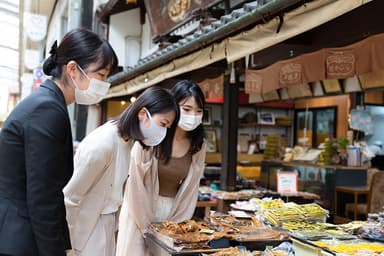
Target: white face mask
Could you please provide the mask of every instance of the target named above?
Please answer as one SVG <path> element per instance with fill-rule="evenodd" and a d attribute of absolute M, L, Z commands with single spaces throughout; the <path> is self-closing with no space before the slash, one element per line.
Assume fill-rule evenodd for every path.
<path fill-rule="evenodd" d="M 191 131 L 198 127 L 202 122 L 202 115 L 193 115 L 181 114 L 180 117 L 178 124 L 179 127 L 186 131 Z"/>
<path fill-rule="evenodd" d="M 165 137 L 167 132 L 167 128 L 157 125 L 152 118 L 149 112 L 146 110 L 148 116 L 150 121 L 150 125 L 147 129 L 143 124 L 144 123 L 140 122 L 140 128 L 142 133 L 144 137 L 143 143 L 148 146 L 155 146 L 161 143 Z"/>
<path fill-rule="evenodd" d="M 89 78 L 89 76 L 84 72 L 82 68 L 78 65 L 79 70 L 87 77 L 90 82 L 88 88 L 84 90 L 79 89 L 77 85 L 77 84 L 71 76 L 71 78 L 75 86 L 75 100 L 77 104 L 90 105 L 95 104 L 100 101 L 101 98 L 107 95 L 109 88 L 111 84 L 94 78 Z"/>

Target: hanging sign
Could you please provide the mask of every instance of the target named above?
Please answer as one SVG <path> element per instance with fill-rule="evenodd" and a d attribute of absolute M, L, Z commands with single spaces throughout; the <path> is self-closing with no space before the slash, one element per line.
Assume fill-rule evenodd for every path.
<path fill-rule="evenodd" d="M 257 71 L 247 69 L 245 72 L 245 92 L 248 94 L 254 93 L 259 94 L 263 93 L 262 92 L 262 86 L 263 80 L 262 76 L 257 73 Z"/>
<path fill-rule="evenodd" d="M 277 173 L 277 192 L 280 193 L 284 193 L 288 194 L 293 193 L 291 194 L 297 193 L 298 189 L 298 176 L 296 172 L 281 172 Z"/>
<path fill-rule="evenodd" d="M 206 102 L 214 103 L 215 102 L 222 102 L 223 100 L 223 96 L 224 92 L 223 91 L 224 77 L 225 76 L 221 75 L 215 78 L 208 78 L 203 81 L 199 83 L 199 85 L 203 92 L 205 96 L 206 100 Z"/>
<path fill-rule="evenodd" d="M 28 36 L 32 41 L 40 41 L 44 39 L 46 35 L 47 27 L 47 16 L 43 15 L 29 13 L 25 13 L 25 29 Z"/>

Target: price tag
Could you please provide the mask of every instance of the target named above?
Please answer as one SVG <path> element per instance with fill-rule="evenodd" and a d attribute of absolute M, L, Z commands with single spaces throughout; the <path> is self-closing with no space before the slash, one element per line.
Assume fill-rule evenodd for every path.
<path fill-rule="evenodd" d="M 296 172 L 279 172 L 281 173 L 277 173 L 277 192 L 282 193 L 297 193 L 298 189 L 298 176 Z"/>

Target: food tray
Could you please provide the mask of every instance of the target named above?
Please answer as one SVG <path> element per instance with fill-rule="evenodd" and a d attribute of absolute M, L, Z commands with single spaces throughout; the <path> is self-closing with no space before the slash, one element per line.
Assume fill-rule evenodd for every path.
<path fill-rule="evenodd" d="M 192 220 L 178 223 L 170 221 L 152 223 L 147 230 L 146 235 L 161 245 L 162 250 L 167 251 L 167 254 L 178 252 L 199 252 L 214 249 L 224 248 L 230 246 L 229 239 L 233 237 L 233 236 L 211 230 L 202 222 L 197 223 Z"/>
<path fill-rule="evenodd" d="M 358 233 L 359 237 L 373 241 L 384 242 L 384 226 L 383 224 L 375 223 L 367 223 L 360 228 L 357 233 Z"/>
<path fill-rule="evenodd" d="M 357 239 L 344 241 L 340 240 L 335 240 L 331 239 L 333 240 L 328 240 L 310 241 L 310 243 L 320 248 L 325 251 L 331 252 L 332 254 L 339 255 L 360 255 L 359 253 L 364 251 L 365 255 L 380 255 L 376 253 L 384 253 L 384 246 L 382 243 L 365 241 L 362 239 Z"/>
<path fill-rule="evenodd" d="M 359 235 L 360 238 L 372 241 L 384 243 L 384 238 L 374 237 L 372 237 L 368 235 Z"/>
<path fill-rule="evenodd" d="M 263 251 L 267 248 L 280 246 L 279 245 L 284 242 L 288 242 L 292 243 L 291 239 L 277 239 L 267 240 L 249 241 L 241 240 L 233 239 L 235 240 L 231 240 L 231 246 L 243 246 L 247 248 L 247 250 L 254 251 L 254 250 L 259 251 Z"/>
<path fill-rule="evenodd" d="M 237 236 L 231 241 L 233 246 L 245 246 L 249 250 L 259 250 L 263 251 L 266 247 L 270 247 L 270 246 L 274 247 L 279 245 L 283 242 L 292 242 L 289 236 L 285 231 L 276 230 L 266 227 L 260 227 L 248 233 L 243 233 Z"/>
<path fill-rule="evenodd" d="M 325 231 L 318 230 L 320 231 L 306 230 L 302 230 L 300 231 L 290 232 L 292 233 L 290 234 L 296 238 L 300 238 L 305 240 L 314 241 L 331 239 L 344 240 L 352 240 L 357 238 L 356 236 L 348 234 L 332 234 L 331 232 L 324 230 Z"/>
<path fill-rule="evenodd" d="M 228 247 L 229 245 L 229 240 L 225 242 L 224 239 L 220 241 L 218 240 L 214 241 L 217 243 L 213 243 L 212 242 L 211 247 L 215 247 L 217 248 L 205 249 L 190 249 L 178 250 L 174 248 L 172 248 L 166 245 L 166 244 L 159 240 L 153 235 L 147 232 L 146 237 L 146 242 L 152 255 L 157 256 L 157 255 L 178 256 L 199 256 L 203 253 L 211 253 L 219 251 L 222 247 L 223 246 Z"/>

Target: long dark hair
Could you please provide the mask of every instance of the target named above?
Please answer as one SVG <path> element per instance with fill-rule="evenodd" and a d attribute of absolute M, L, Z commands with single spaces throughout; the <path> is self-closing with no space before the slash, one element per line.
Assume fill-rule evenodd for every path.
<path fill-rule="evenodd" d="M 179 118 L 179 107 L 172 94 L 168 89 L 155 86 L 147 89 L 139 95 L 137 99 L 127 108 L 124 111 L 116 121 L 118 125 L 118 129 L 120 136 L 124 138 L 127 137 L 139 141 L 144 148 L 146 149 L 150 148 L 141 142 L 144 138 L 143 133 L 141 133 L 138 116 L 139 111 L 143 108 L 147 109 L 151 115 L 165 113 L 172 111 L 175 113 L 175 119 L 170 128 L 167 129 L 167 133 L 165 139 L 158 145 L 154 147 L 155 156 L 158 158 L 168 162 L 171 157 L 172 151 L 172 142 Z"/>
<path fill-rule="evenodd" d="M 97 63 L 98 65 L 95 71 L 106 68 L 109 68 L 110 73 L 115 70 L 118 64 L 118 60 L 116 54 L 108 41 L 103 40 L 96 34 L 89 30 L 82 28 L 79 28 L 72 30 L 65 35 L 57 48 L 57 42 L 55 42 L 51 49 L 49 57 L 45 61 L 43 65 L 43 72 L 47 75 L 60 80 L 62 77 L 63 66 L 73 59 L 77 64 L 85 70 L 90 64 Z"/>
<path fill-rule="evenodd" d="M 197 104 L 200 108 L 204 110 L 205 104 L 205 98 L 203 93 L 200 87 L 194 82 L 190 80 L 182 80 L 174 84 L 176 85 L 172 88 L 172 92 L 174 95 L 175 99 L 178 104 L 189 97 L 194 97 Z M 202 145 L 204 140 L 204 128 L 201 123 L 198 127 L 191 131 L 187 132 L 188 136 L 191 141 L 191 145 L 190 152 L 193 154 L 200 151 Z"/>

